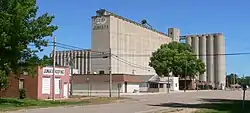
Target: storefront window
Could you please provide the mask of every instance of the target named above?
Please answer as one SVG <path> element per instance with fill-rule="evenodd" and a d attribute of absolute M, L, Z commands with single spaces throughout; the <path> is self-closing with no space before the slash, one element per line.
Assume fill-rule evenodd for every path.
<path fill-rule="evenodd" d="M 158 84 L 156 83 L 150 83 L 150 88 L 158 88 Z"/>
<path fill-rule="evenodd" d="M 24 79 L 19 79 L 19 89 L 23 89 L 24 87 Z"/>
<path fill-rule="evenodd" d="M 160 84 L 160 88 L 163 88 L 163 84 Z"/>

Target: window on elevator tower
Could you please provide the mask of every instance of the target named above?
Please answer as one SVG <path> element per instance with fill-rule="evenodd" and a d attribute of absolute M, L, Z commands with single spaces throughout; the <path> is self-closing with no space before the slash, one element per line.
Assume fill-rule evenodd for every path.
<path fill-rule="evenodd" d="M 100 73 L 98 74 L 104 74 L 104 71 L 102 70 L 98 72 Z"/>

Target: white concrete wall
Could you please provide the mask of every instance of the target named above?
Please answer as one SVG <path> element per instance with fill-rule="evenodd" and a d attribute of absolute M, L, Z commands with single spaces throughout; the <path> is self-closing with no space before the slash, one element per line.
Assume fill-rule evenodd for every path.
<path fill-rule="evenodd" d="M 97 58 L 103 56 L 102 53 L 98 53 L 101 52 L 108 52 L 110 47 L 110 17 L 108 16 L 101 16 L 106 19 L 106 23 L 102 24 L 103 25 L 96 24 L 95 19 L 98 17 L 93 17 L 92 20 L 92 46 L 91 50 L 92 50 L 91 56 L 94 58 L 91 58 L 91 73 L 95 72 L 99 73 L 99 71 L 104 71 L 106 74 L 109 73 L 109 63 L 110 63 L 108 58 Z M 97 26 L 108 26 L 108 28 L 96 29 L 93 28 Z"/>
<path fill-rule="evenodd" d="M 136 90 L 139 91 L 140 90 L 139 85 L 139 83 L 127 83 L 127 93 L 133 93 L 135 89 Z M 121 90 L 124 94 L 125 92 L 125 84 L 122 84 Z"/>
<path fill-rule="evenodd" d="M 87 95 L 89 91 L 90 92 L 92 93 L 90 94 L 108 93 L 109 93 L 109 83 L 93 83 L 87 84 L 87 83 L 85 84 L 73 84 L 72 89 L 73 87 L 73 95 Z M 112 92 L 117 93 L 118 91 L 118 83 L 113 83 L 112 88 Z M 120 89 L 121 92 L 124 89 Z"/>
<path fill-rule="evenodd" d="M 127 86 L 127 92 L 130 93 L 134 93 L 132 92 L 137 91 L 138 94 L 139 92 L 139 84 L 132 83 L 128 83 Z"/>
<path fill-rule="evenodd" d="M 179 89 L 179 78 L 177 77 L 169 77 L 170 89 L 172 91 L 178 91 Z M 168 77 L 161 77 L 160 80 L 162 82 L 168 82 Z"/>
<path fill-rule="evenodd" d="M 179 78 L 177 77 L 173 77 L 173 85 L 172 90 L 175 91 L 179 91 Z"/>
<path fill-rule="evenodd" d="M 88 91 L 89 93 L 90 91 L 91 95 L 105 94 L 108 94 L 109 92 L 109 84 L 107 83 L 91 83 L 89 84 L 75 84 L 71 87 L 73 87 L 73 95 L 88 95 Z M 136 90 L 139 91 L 139 83 L 127 83 L 127 93 L 133 93 L 135 89 Z M 113 83 L 112 90 L 113 93 L 118 93 L 118 83 Z M 120 93 L 125 93 L 125 84 L 121 84 Z M 90 87 L 90 88 L 87 87 L 91 86 Z"/>
<path fill-rule="evenodd" d="M 172 39 L 167 36 L 153 31 L 142 27 L 133 23 L 129 22 L 117 17 L 111 16 L 110 19 L 110 46 L 112 50 L 112 53 L 129 62 L 125 63 L 116 59 L 112 59 L 112 72 L 114 73 L 127 74 L 132 74 L 134 70 L 134 74 L 145 75 L 150 75 L 155 74 L 154 69 L 148 66 L 149 60 L 150 62 L 150 57 L 153 51 L 157 50 L 157 48 L 159 48 L 161 44 L 168 43 L 172 41 Z M 127 63 L 130 62 L 132 63 Z"/>
<path fill-rule="evenodd" d="M 140 84 L 139 88 L 140 92 L 147 92 L 148 90 L 148 83 L 140 83 Z"/>

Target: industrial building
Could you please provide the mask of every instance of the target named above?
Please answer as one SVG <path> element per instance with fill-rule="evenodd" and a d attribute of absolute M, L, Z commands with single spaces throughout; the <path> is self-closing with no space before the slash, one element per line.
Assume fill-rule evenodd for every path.
<path fill-rule="evenodd" d="M 225 46 L 224 37 L 222 33 L 203 34 L 195 35 L 180 36 L 180 30 L 176 28 L 168 28 L 168 34 L 163 33 L 151 28 L 150 26 L 146 26 L 116 14 L 103 9 L 96 11 L 96 16 L 92 16 L 92 50 L 96 51 L 107 52 L 111 51 L 111 53 L 116 56 L 111 57 L 111 61 L 108 59 L 99 58 L 101 59 L 91 59 L 91 66 L 92 72 L 100 72 L 109 73 L 109 69 L 111 66 L 111 72 L 117 74 L 123 74 L 146 75 L 155 75 L 155 70 L 148 66 L 152 52 L 158 49 L 161 44 L 169 43 L 173 41 L 181 42 L 179 40 L 186 40 L 186 43 L 191 45 L 198 58 L 202 60 L 206 65 L 206 72 L 198 77 L 199 81 L 203 83 L 208 83 L 213 86 L 217 88 L 224 89 L 225 85 L 226 70 L 225 69 L 225 56 L 223 55 L 225 52 Z M 102 64 L 97 66 L 96 64 Z"/>
<path fill-rule="evenodd" d="M 155 76 L 143 75 L 133 75 L 117 74 L 113 74 L 112 77 L 112 82 L 113 80 L 112 87 L 112 94 L 114 95 L 118 95 L 118 93 L 124 94 L 129 93 L 153 92 L 167 92 L 168 90 L 166 84 L 167 83 L 161 82 L 159 83 L 154 81 L 159 77 Z M 73 95 L 86 95 L 90 96 L 103 95 L 108 94 L 109 90 L 109 76 L 106 74 L 103 75 L 101 74 L 97 75 L 83 75 L 73 76 L 72 79 L 74 81 L 72 87 Z M 170 77 L 170 87 L 169 91 L 179 91 L 178 78 L 179 77 Z M 163 79 L 168 79 L 167 77 L 163 77 L 161 81 L 167 81 Z"/>
<path fill-rule="evenodd" d="M 207 83 L 212 86 L 219 89 L 224 89 L 225 85 L 226 70 L 225 63 L 225 56 L 223 55 L 225 52 L 225 43 L 223 34 L 221 33 L 202 34 L 188 35 L 180 36 L 180 30 L 176 28 L 169 28 L 167 34 L 156 30 L 149 26 L 142 24 L 108 11 L 104 9 L 96 10 L 96 15 L 92 17 L 92 43 L 91 52 L 88 53 L 89 57 L 85 57 L 81 60 L 87 59 L 87 61 L 83 63 L 84 62 L 75 61 L 76 63 L 75 67 L 80 70 L 81 74 L 86 74 L 85 67 L 83 68 L 85 69 L 79 68 L 87 63 L 87 71 L 91 74 L 109 74 L 110 70 L 112 74 L 140 75 L 156 75 L 156 74 L 153 68 L 149 66 L 150 56 L 155 51 L 163 44 L 169 43 L 173 41 L 180 42 L 184 41 L 192 46 L 194 53 L 196 53 L 198 58 L 204 61 L 207 70 L 204 74 L 199 76 L 196 80 L 202 83 Z M 58 52 L 57 58 L 57 62 L 62 62 L 61 59 L 65 57 L 58 58 L 62 53 L 68 53 L 66 52 Z M 111 57 L 104 57 L 110 55 L 108 54 L 111 53 Z M 73 55 L 68 57 L 73 58 Z M 63 62 L 58 64 L 64 64 Z M 164 83 L 168 83 L 165 80 Z M 157 81 L 160 83 L 161 81 Z"/>
<path fill-rule="evenodd" d="M 213 86 L 220 89 L 224 89 L 224 88 L 226 84 L 226 64 L 225 55 L 225 42 L 224 37 L 222 33 L 215 33 L 213 34 L 193 35 L 185 36 L 186 38 L 186 43 L 192 46 L 194 53 L 198 56 L 196 57 L 202 60 L 203 60 L 206 66 L 206 73 L 203 73 L 205 74 L 199 76 L 199 80 L 203 82 L 206 82 Z"/>
<path fill-rule="evenodd" d="M 77 70 L 72 73 L 74 74 L 86 74 L 90 73 L 90 68 L 91 68 L 90 64 L 91 60 L 90 61 L 91 57 L 91 53 L 89 49 L 85 49 L 87 50 L 76 50 L 60 51 L 56 51 L 56 65 L 61 66 L 70 66 L 70 62 L 71 63 L 73 64 L 71 65 L 74 70 Z"/>
<path fill-rule="evenodd" d="M 174 39 L 178 40 L 180 33 L 178 29 L 174 28 L 170 28 L 169 31 L 170 36 L 162 32 L 160 32 L 149 27 L 136 22 L 105 10 L 98 10 L 95 16 L 92 17 L 92 46 L 91 50 L 94 51 L 107 52 L 111 51 L 112 56 L 111 60 L 102 58 L 96 59 L 91 59 L 91 71 L 99 73 L 99 72 L 103 72 L 108 75 L 110 66 L 111 64 L 111 72 L 115 74 L 123 74 L 146 75 L 155 75 L 154 69 L 148 65 L 152 52 L 156 50 L 162 44 L 169 43 Z"/>

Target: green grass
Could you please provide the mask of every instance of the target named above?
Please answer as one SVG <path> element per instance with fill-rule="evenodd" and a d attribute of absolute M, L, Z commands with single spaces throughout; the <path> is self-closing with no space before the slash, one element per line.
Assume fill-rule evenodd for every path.
<path fill-rule="evenodd" d="M 225 101 L 220 103 L 213 103 L 200 105 L 202 106 L 198 108 L 201 108 L 201 110 L 194 112 L 197 113 L 250 113 L 250 101 L 245 101 L 245 108 L 243 111 L 242 105 L 242 101 L 238 100 L 227 100 L 229 101 Z"/>
<path fill-rule="evenodd" d="M 201 98 L 197 101 L 201 101 L 201 103 L 194 104 L 180 103 L 176 103 L 172 102 L 157 104 L 148 104 L 151 106 L 155 106 L 175 108 L 186 108 L 197 109 L 200 110 L 193 113 L 250 113 L 250 100 L 246 100 L 245 103 L 245 109 L 242 109 L 242 100 L 224 99 L 217 99 L 205 98 Z"/>
<path fill-rule="evenodd" d="M 59 106 L 74 105 L 81 105 L 98 104 L 102 104 L 112 102 L 116 100 L 118 100 L 118 98 L 104 98 L 99 97 L 101 98 L 82 99 L 73 99 L 61 101 L 42 100 L 37 100 L 23 99 L 5 98 L 1 98 L 0 101 L 0 111 L 9 111 L 22 109 L 31 108 L 51 107 Z"/>

